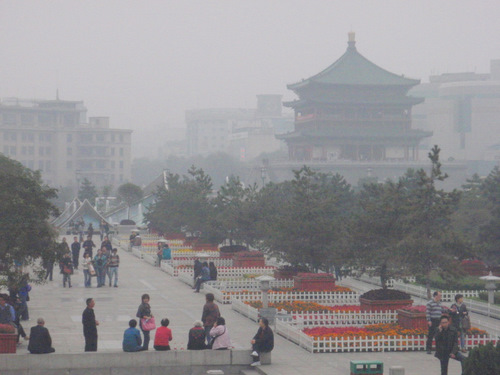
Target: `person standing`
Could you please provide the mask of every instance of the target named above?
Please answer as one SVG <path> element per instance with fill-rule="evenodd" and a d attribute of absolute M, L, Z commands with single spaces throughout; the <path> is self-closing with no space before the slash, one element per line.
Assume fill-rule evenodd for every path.
<path fill-rule="evenodd" d="M 461 352 L 466 352 L 465 343 L 465 337 L 466 331 L 471 327 L 466 327 L 465 321 L 468 319 L 468 313 L 466 305 L 462 302 L 464 298 L 462 294 L 457 294 L 455 297 L 455 303 L 451 306 L 450 311 L 452 322 L 453 327 L 459 332 L 460 336 L 460 342 Z"/>
<path fill-rule="evenodd" d="M 50 334 L 47 328 L 43 326 L 46 324 L 43 318 L 37 318 L 37 325 L 31 328 L 28 347 L 28 351 L 32 354 L 43 354 L 52 353 L 56 351 L 52 346 L 52 342 Z"/>
<path fill-rule="evenodd" d="M 101 287 L 105 285 L 106 270 L 108 261 L 108 259 L 105 253 L 106 253 L 106 248 L 102 247 L 94 258 L 93 263 L 95 265 L 95 269 L 97 276 L 97 288 Z"/>
<path fill-rule="evenodd" d="M 269 322 L 267 318 L 259 318 L 259 328 L 256 334 L 251 341 L 253 353 L 252 351 L 251 355 L 253 358 L 253 362 L 250 366 L 257 366 L 261 365 L 260 360 L 260 353 L 264 353 L 272 351 L 274 347 L 274 336 L 273 332 L 269 326 Z"/>
<path fill-rule="evenodd" d="M 119 255 L 117 253 L 117 248 L 113 248 L 115 249 L 112 249 L 111 255 L 108 260 L 108 266 L 107 270 L 109 282 L 109 286 L 111 287 L 113 275 L 114 275 L 114 287 L 118 287 L 117 283 L 118 279 L 118 269 L 120 261 Z"/>
<path fill-rule="evenodd" d="M 92 260 L 89 253 L 84 253 L 84 258 L 82 262 L 82 266 L 84 277 L 84 285 L 86 288 L 91 287 L 91 266 L 93 270 Z"/>
<path fill-rule="evenodd" d="M 45 270 L 45 280 L 49 279 L 49 281 L 53 281 L 53 271 L 54 265 L 56 258 L 56 254 L 55 250 L 48 250 L 46 257 L 43 260 L 43 264 L 42 262 L 43 267 Z"/>
<path fill-rule="evenodd" d="M 72 287 L 71 282 L 71 276 L 73 273 L 73 266 L 70 255 L 69 253 L 66 253 L 60 263 L 60 271 L 63 276 L 63 285 L 64 289 L 66 287 L 66 283 L 68 283 L 68 287 L 70 288 Z"/>
<path fill-rule="evenodd" d="M 87 253 L 89 253 L 91 259 L 93 256 L 93 247 L 97 247 L 96 246 L 93 242 L 91 236 L 88 236 L 86 241 L 84 242 L 83 243 L 84 254 Z"/>
<path fill-rule="evenodd" d="M 147 294 L 143 294 L 141 298 L 141 303 L 138 308 L 136 316 L 140 319 L 140 327 L 143 334 L 144 338 L 142 350 L 147 351 L 149 346 L 150 336 L 150 331 L 143 328 L 142 319 L 151 319 L 153 316 L 151 312 L 151 308 L 149 302 L 151 297 Z"/>
<path fill-rule="evenodd" d="M 97 351 L 98 338 L 97 329 L 98 324 L 99 326 L 99 321 L 96 320 L 94 310 L 95 302 L 92 298 L 88 298 L 86 301 L 87 308 L 83 312 L 82 317 L 83 331 L 85 339 L 85 352 L 93 352 Z"/>
<path fill-rule="evenodd" d="M 426 317 L 429 329 L 428 334 L 426 345 L 427 354 L 432 354 L 432 343 L 437 331 L 440 324 L 440 319 L 443 312 L 443 309 L 441 305 L 441 292 L 435 291 L 433 294 L 433 298 L 427 303 L 426 308 Z"/>
<path fill-rule="evenodd" d="M 81 246 L 79 242 L 78 241 L 78 237 L 75 236 L 74 238 L 74 242 L 71 244 L 71 248 L 73 264 L 75 269 L 78 269 L 79 263 L 79 257 Z"/>
<path fill-rule="evenodd" d="M 202 264 L 199 259 L 195 259 L 194 264 L 193 271 L 194 269 L 194 280 L 196 284 L 197 279 L 200 275 L 201 274 Z M 195 289 L 194 285 L 193 288 L 194 289 Z"/>
<path fill-rule="evenodd" d="M 214 263 L 215 262 L 209 262 L 210 280 L 215 281 L 217 280 L 217 273 L 218 275 L 217 269 Z"/>
<path fill-rule="evenodd" d="M 105 235 L 104 239 L 101 244 L 101 248 L 104 247 L 105 247 L 107 252 L 110 254 L 112 250 L 112 244 L 108 237 L 106 236 Z"/>
<path fill-rule="evenodd" d="M 60 263 L 60 271 L 63 276 L 63 287 L 66 287 L 66 283 L 68 283 L 68 287 L 70 288 L 72 287 L 71 282 L 71 276 L 73 273 L 73 266 L 71 258 L 69 253 L 66 253 Z"/>
<path fill-rule="evenodd" d="M 457 343 L 458 339 L 458 332 L 450 323 L 450 318 L 444 314 L 440 319 L 440 323 L 437 329 L 436 338 L 436 350 L 435 357 L 440 360 L 441 368 L 441 375 L 448 375 L 448 366 L 450 357 L 462 363 L 463 358 L 462 354 L 458 351 L 458 347 Z"/>
<path fill-rule="evenodd" d="M 29 301 L 29 292 L 31 291 L 32 287 L 29 285 L 28 280 L 29 277 L 28 274 L 24 274 L 21 279 L 20 283 L 19 288 L 17 291 L 17 293 L 21 302 L 23 306 L 22 314 L 21 315 L 20 319 L 24 321 L 25 320 L 29 320 L 29 311 L 27 302 Z"/>
<path fill-rule="evenodd" d="M 87 234 L 89 238 L 90 236 L 90 239 L 92 239 L 94 231 L 94 229 L 92 223 L 89 223 L 89 225 L 87 229 Z"/>
<path fill-rule="evenodd" d="M 129 328 L 124 331 L 122 346 L 124 352 L 136 352 L 142 350 L 142 341 L 141 337 L 140 332 L 136 327 L 138 322 L 134 319 L 129 320 Z"/>
<path fill-rule="evenodd" d="M 206 302 L 203 308 L 202 316 L 201 320 L 203 323 L 205 331 L 205 335 L 207 340 L 207 345 L 211 343 L 211 339 L 209 334 L 214 324 L 220 316 L 220 312 L 218 306 L 214 302 L 214 293 L 206 293 Z"/>
<path fill-rule="evenodd" d="M 62 251 L 63 253 L 70 252 L 70 249 L 65 236 L 64 238 L 63 236 L 61 244 Z"/>

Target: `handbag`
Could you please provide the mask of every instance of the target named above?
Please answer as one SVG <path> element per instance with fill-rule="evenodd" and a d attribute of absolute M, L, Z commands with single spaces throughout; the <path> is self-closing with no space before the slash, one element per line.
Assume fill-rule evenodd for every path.
<path fill-rule="evenodd" d="M 72 271 L 70 267 L 66 265 L 64 265 L 63 268 L 63 273 L 67 275 L 71 274 Z"/>
<path fill-rule="evenodd" d="M 466 315 L 462 318 L 461 322 L 461 326 L 462 330 L 467 331 L 471 328 L 471 324 L 469 315 Z"/>
<path fill-rule="evenodd" d="M 220 334 L 213 337 L 209 344 L 206 345 L 206 348 L 209 349 L 213 349 L 213 345 L 217 337 L 221 336 L 226 332 L 226 328 L 224 326 L 224 331 Z"/>
<path fill-rule="evenodd" d="M 96 272 L 92 264 L 90 262 L 88 265 L 89 274 L 92 276 L 96 276 Z"/>
<path fill-rule="evenodd" d="M 153 317 L 149 318 L 142 318 L 141 321 L 141 326 L 142 330 L 146 331 L 150 331 L 155 329 L 156 327 L 155 318 Z"/>

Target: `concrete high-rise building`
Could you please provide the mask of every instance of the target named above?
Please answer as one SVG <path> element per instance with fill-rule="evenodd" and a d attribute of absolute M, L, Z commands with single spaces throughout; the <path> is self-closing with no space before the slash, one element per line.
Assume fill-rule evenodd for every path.
<path fill-rule="evenodd" d="M 41 171 L 44 181 L 51 186 L 67 186 L 76 187 L 85 177 L 97 186 L 111 185 L 117 186 L 131 179 L 131 130 L 109 128 L 109 117 L 89 117 L 87 122 L 86 110 L 83 101 L 49 100 L 21 100 L 14 97 L 0 101 L 0 152 L 9 157 L 19 161 L 28 168 Z"/>
<path fill-rule="evenodd" d="M 414 106 L 412 115 L 415 126 L 433 132 L 432 137 L 423 141 L 429 146 L 437 143 L 442 150 L 443 160 L 452 160 L 480 162 L 500 162 L 500 60 L 492 60 L 490 73 L 481 74 L 470 72 L 444 74 L 430 77 L 429 82 L 417 86 L 410 91 L 410 95 L 426 98 L 424 103 Z"/>

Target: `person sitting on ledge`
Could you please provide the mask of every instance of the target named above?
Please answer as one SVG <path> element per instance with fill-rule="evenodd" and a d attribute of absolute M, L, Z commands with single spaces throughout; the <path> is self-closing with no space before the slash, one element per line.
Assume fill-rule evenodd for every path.
<path fill-rule="evenodd" d="M 44 327 L 45 322 L 43 318 L 37 318 L 37 325 L 31 328 L 29 341 L 28 350 L 31 354 L 41 354 L 52 353 L 56 351 L 52 346 L 52 341 L 48 329 Z"/>
<path fill-rule="evenodd" d="M 172 332 L 170 328 L 168 328 L 169 323 L 169 319 L 166 318 L 161 320 L 161 325 L 156 331 L 154 343 L 154 350 L 161 351 L 170 350 L 169 342 L 173 339 L 172 336 Z"/>
<path fill-rule="evenodd" d="M 259 328 L 256 334 L 251 341 L 253 351 L 251 355 L 253 359 L 251 366 L 258 366 L 261 364 L 260 359 L 260 353 L 267 353 L 273 350 L 274 346 L 274 337 L 273 332 L 269 326 L 269 322 L 267 318 L 259 318 Z"/>
<path fill-rule="evenodd" d="M 206 349 L 205 340 L 206 336 L 202 321 L 194 321 L 194 327 L 190 329 L 188 336 L 188 341 L 187 350 L 201 350 Z"/>
<path fill-rule="evenodd" d="M 129 328 L 124 331 L 123 341 L 122 346 L 124 352 L 137 352 L 142 350 L 142 340 L 140 332 L 136 327 L 138 322 L 134 319 L 129 320 Z"/>

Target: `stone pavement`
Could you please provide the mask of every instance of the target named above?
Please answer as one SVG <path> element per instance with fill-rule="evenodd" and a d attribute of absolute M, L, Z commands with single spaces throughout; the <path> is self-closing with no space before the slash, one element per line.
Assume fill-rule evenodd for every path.
<path fill-rule="evenodd" d="M 83 272 L 77 271 L 72 277 L 73 288 L 62 288 L 62 275 L 54 273 L 54 281 L 41 285 L 34 285 L 29 304 L 31 320 L 22 323 L 27 332 L 35 324 L 38 317 L 43 317 L 51 334 L 56 352 L 73 353 L 83 352 L 84 344 L 81 320 L 81 315 L 85 307 L 85 299 L 91 297 L 96 301 L 95 312 L 100 324 L 98 328 L 99 340 L 98 347 L 99 351 L 120 351 L 123 332 L 128 326 L 128 321 L 134 318 L 143 293 L 150 294 L 152 311 L 158 321 L 165 317 L 169 317 L 174 339 L 171 348 L 186 349 L 188 331 L 194 321 L 200 319 L 202 307 L 204 303 L 204 294 L 195 294 L 188 286 L 127 252 L 118 250 L 121 259 L 118 288 L 109 287 L 95 288 L 95 278 L 93 278 L 93 288 L 83 288 Z M 349 374 L 349 360 L 379 360 L 384 362 L 385 374 L 389 374 L 389 366 L 403 366 L 406 370 L 406 375 L 439 375 L 439 361 L 433 357 L 422 352 L 394 353 L 340 353 L 312 354 L 275 334 L 275 348 L 272 354 L 272 365 L 262 366 L 260 370 L 267 375 L 342 375 Z M 225 317 L 233 344 L 237 348 L 249 348 L 249 342 L 257 330 L 257 324 L 233 311 L 230 305 L 219 305 L 222 316 Z M 455 361 L 450 361 L 450 375 L 460 374 L 459 364 Z M 23 343 L 18 348 L 18 353 L 26 353 L 27 344 Z"/>

